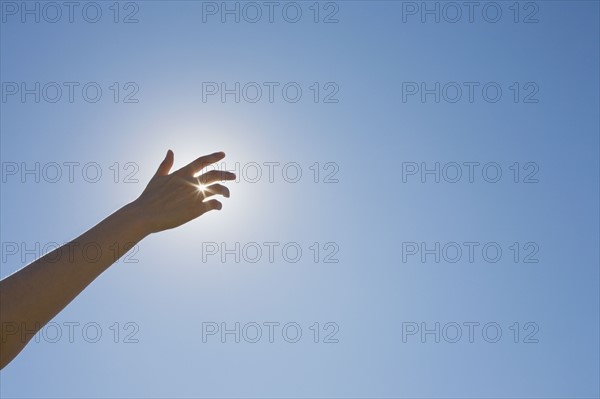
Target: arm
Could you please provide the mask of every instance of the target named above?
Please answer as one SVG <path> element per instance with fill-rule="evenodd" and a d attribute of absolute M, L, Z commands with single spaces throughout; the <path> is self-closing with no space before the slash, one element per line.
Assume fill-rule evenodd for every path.
<path fill-rule="evenodd" d="M 195 178 L 195 174 L 205 167 L 222 159 L 225 154 L 217 153 L 199 158 L 178 171 L 169 174 L 174 158 L 173 153 L 169 150 L 166 157 L 140 197 L 112 214 L 74 240 L 38 259 L 0 282 L 0 369 L 9 363 L 25 346 L 34 335 L 38 331 L 64 308 L 97 277 L 136 244 L 149 234 L 179 226 L 213 209 L 221 210 L 222 205 L 217 199 L 203 200 L 217 193 L 229 198 L 229 189 L 215 182 L 235 179 L 235 175 L 229 172 L 211 171 Z M 88 248 L 93 255 L 87 257 L 84 248 Z"/>

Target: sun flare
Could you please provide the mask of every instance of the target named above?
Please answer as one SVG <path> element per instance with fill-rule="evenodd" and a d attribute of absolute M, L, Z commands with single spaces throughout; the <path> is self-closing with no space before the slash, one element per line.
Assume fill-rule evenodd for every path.
<path fill-rule="evenodd" d="M 207 190 L 207 186 L 206 186 L 203 184 L 199 183 L 196 185 L 198 192 L 203 193 Z"/>

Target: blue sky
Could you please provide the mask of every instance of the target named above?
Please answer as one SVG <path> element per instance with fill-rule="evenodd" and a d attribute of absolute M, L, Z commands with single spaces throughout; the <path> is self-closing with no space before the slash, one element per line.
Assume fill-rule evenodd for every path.
<path fill-rule="evenodd" d="M 72 11 L 46 3 L 1 1 L 0 37 L 2 190 L 1 194 L 2 278 L 28 263 L 50 243 L 65 243 L 141 193 L 168 148 L 175 152 L 175 168 L 198 156 L 222 149 L 228 154 L 223 166 L 241 174 L 221 212 L 209 214 L 178 229 L 151 236 L 100 277 L 70 305 L 1 374 L 1 397 L 591 397 L 599 397 L 599 333 L 599 5 L 597 1 L 476 2 L 471 10 L 460 2 L 348 1 L 255 3 L 183 1 L 77 2 Z M 262 336 L 254 342 L 257 324 Z"/>

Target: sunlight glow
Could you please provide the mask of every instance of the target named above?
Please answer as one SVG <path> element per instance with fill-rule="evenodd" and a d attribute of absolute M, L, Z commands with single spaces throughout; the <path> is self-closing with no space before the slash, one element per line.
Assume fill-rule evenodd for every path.
<path fill-rule="evenodd" d="M 207 186 L 206 186 L 203 184 L 199 183 L 196 185 L 199 192 L 203 193 L 207 190 Z"/>

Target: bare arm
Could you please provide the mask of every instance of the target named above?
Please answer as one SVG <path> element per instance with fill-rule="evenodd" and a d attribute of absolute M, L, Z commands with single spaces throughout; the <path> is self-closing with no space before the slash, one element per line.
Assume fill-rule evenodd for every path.
<path fill-rule="evenodd" d="M 140 197 L 112 214 L 74 240 L 38 259 L 0 282 L 0 369 L 9 363 L 25 346 L 34 335 L 39 330 L 62 310 L 97 277 L 115 262 L 134 245 L 150 234 L 179 226 L 213 209 L 221 210 L 222 204 L 214 199 L 205 199 L 216 194 L 229 197 L 229 190 L 216 181 L 233 180 L 236 176 L 229 172 L 210 171 L 198 177 L 193 176 L 203 168 L 222 159 L 225 154 L 217 153 L 199 158 L 182 169 L 169 174 L 173 161 L 173 154 L 170 150 Z M 88 250 L 94 254 L 85 256 Z"/>

